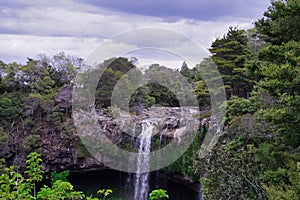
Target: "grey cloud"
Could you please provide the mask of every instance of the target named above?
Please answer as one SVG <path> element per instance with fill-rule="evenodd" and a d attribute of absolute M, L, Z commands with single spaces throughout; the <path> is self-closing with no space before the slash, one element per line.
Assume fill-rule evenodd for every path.
<path fill-rule="evenodd" d="M 64 52 L 68 54 L 82 57 L 86 57 L 92 49 L 94 49 L 100 41 L 95 38 L 81 38 L 81 39 L 73 37 L 47 37 L 22 35 L 4 34 L 0 34 L 0 60 L 7 62 L 15 62 L 22 63 L 26 62 L 27 57 L 35 58 L 38 54 L 45 53 L 49 55 L 54 55 L 60 52 Z"/>
<path fill-rule="evenodd" d="M 96 6 L 103 7 L 114 10 L 142 15 L 162 17 L 174 19 L 175 18 L 189 18 L 201 20 L 215 20 L 220 18 L 223 16 L 229 16 L 243 18 L 256 18 L 260 17 L 269 4 L 269 0 L 256 0 L 252 1 L 248 0 L 190 0 L 186 1 L 178 0 L 129 0 L 124 1 L 114 0 L 75 0 L 75 1 L 83 3 L 91 4 Z"/>
<path fill-rule="evenodd" d="M 177 17 L 173 16 L 174 9 L 182 8 L 190 11 L 186 14 L 193 14 L 191 8 L 200 12 L 198 14 L 205 15 L 200 11 L 212 7 L 211 2 L 206 1 L 202 1 L 203 7 L 198 7 L 198 1 L 192 0 L 187 4 L 180 2 L 177 5 L 169 3 L 173 8 L 167 12 L 171 13 L 165 18 L 161 17 L 160 11 L 167 8 L 167 3 L 163 0 L 161 8 L 156 10 L 152 8 L 157 6 L 157 1 L 138 1 L 133 0 L 121 1 L 110 0 L 112 4 L 125 5 L 133 9 L 142 8 L 155 11 L 160 16 L 149 17 L 142 13 L 139 15 L 135 12 L 130 13 L 105 10 L 101 4 L 93 0 L 85 1 L 86 4 L 69 0 L 52 0 L 52 5 L 48 1 L 26 0 L 13 0 L 14 4 L 10 4 L 8 0 L 3 0 L 0 5 L 0 59 L 5 60 L 24 60 L 25 55 L 33 57 L 39 53 L 47 53 L 64 51 L 67 53 L 75 53 L 81 56 L 86 55 L 87 49 L 96 47 L 100 43 L 86 42 L 82 43 L 69 38 L 97 38 L 102 39 L 107 38 L 124 31 L 132 30 L 138 28 L 151 27 L 164 28 L 181 32 L 191 37 L 204 47 L 208 47 L 215 38 L 224 34 L 227 30 L 229 25 L 235 26 L 238 25 L 242 28 L 248 28 L 252 21 L 246 18 L 235 17 L 232 15 L 226 18 L 220 15 L 217 21 L 205 21 L 198 19 L 188 19 L 181 16 Z M 135 37 L 135 42 L 138 46 L 147 42 L 151 43 L 156 42 L 164 43 L 164 41 L 158 41 L 145 40 L 145 37 Z M 246 4 L 251 7 L 259 6 L 255 3 Z M 218 0 L 210 0 L 216 4 Z M 219 7 L 220 12 L 226 10 Z M 224 6 L 224 3 L 220 3 L 219 6 Z M 146 12 L 142 9 L 140 12 Z M 130 40 L 126 41 L 130 44 Z M 240 6 L 241 3 L 235 6 Z M 234 2 L 232 0 L 227 2 Z"/>

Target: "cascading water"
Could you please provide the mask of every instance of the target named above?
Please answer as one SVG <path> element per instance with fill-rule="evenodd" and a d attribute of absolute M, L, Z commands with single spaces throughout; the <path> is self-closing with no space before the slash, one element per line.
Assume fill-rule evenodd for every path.
<path fill-rule="evenodd" d="M 154 127 L 150 120 L 145 120 L 143 121 L 142 122 L 142 132 L 138 137 L 140 141 L 139 148 L 139 155 L 137 161 L 137 167 L 135 183 L 134 198 L 136 200 L 145 200 L 148 198 L 149 186 L 149 174 L 150 164 L 149 162 L 150 158 L 151 136 L 153 132 Z"/>

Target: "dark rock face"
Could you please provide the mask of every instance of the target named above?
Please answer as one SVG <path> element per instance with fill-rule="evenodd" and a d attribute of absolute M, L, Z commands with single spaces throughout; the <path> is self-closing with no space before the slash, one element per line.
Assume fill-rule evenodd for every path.
<path fill-rule="evenodd" d="M 71 85 L 65 85 L 59 89 L 58 93 L 55 98 L 55 101 L 57 105 L 61 108 L 65 109 L 69 109 L 72 105 L 71 102 L 72 98 L 72 94 L 73 88 Z"/>
<path fill-rule="evenodd" d="M 198 181 L 194 181 L 189 178 L 189 177 L 182 175 L 184 174 L 178 173 L 168 173 L 167 178 L 173 182 L 179 183 L 184 185 L 196 192 L 199 192 L 200 184 L 200 182 Z"/>
<path fill-rule="evenodd" d="M 82 171 L 101 170 L 107 168 L 91 155 L 82 144 L 78 132 L 74 125 L 74 120 L 68 115 L 64 116 L 60 116 L 63 118 L 62 123 L 57 125 L 55 121 L 48 124 L 41 123 L 34 134 L 38 136 L 36 142 L 35 148 L 29 143 L 30 148 L 24 146 L 30 135 L 32 135 L 32 130 L 27 130 L 28 127 L 24 128 L 24 135 L 20 135 L 16 134 L 10 138 L 8 154 L 5 156 L 9 164 L 19 165 L 21 171 L 25 169 L 26 165 L 25 160 L 29 152 L 33 151 L 37 151 L 42 154 L 43 162 L 43 167 L 46 172 L 67 170 L 76 171 Z M 193 108 L 159 107 L 153 107 L 148 109 L 143 109 L 140 115 L 120 114 L 120 116 L 115 118 L 104 115 L 102 111 L 97 114 L 97 121 L 101 130 L 96 134 L 105 134 L 110 141 L 122 148 L 126 146 L 131 139 L 124 135 L 123 133 L 135 131 L 137 135 L 141 133 L 141 121 L 145 119 L 152 118 L 155 123 L 156 131 L 161 133 L 164 138 L 175 139 L 180 139 L 181 135 L 185 133 L 185 128 L 182 124 L 188 124 L 191 119 L 182 113 L 190 114 L 194 112 Z M 68 86 L 64 86 L 60 90 L 55 99 L 55 104 L 64 109 L 69 109 L 71 106 L 71 99 L 72 87 Z M 83 118 L 89 119 L 89 113 L 73 113 L 74 119 Z M 109 159 L 103 156 L 100 160 Z"/>
<path fill-rule="evenodd" d="M 142 104 L 143 98 L 143 97 L 141 93 L 138 93 L 135 100 L 133 107 L 134 110 L 138 116 L 142 115 L 143 111 L 148 107 L 143 103 Z"/>
<path fill-rule="evenodd" d="M 82 151 L 83 146 L 79 146 L 80 144 L 79 138 L 75 137 L 74 136 L 73 141 L 66 141 L 69 139 L 64 140 L 60 135 L 50 137 L 48 136 L 42 139 L 42 145 L 41 149 L 43 158 L 43 167 L 46 172 L 67 170 L 78 171 L 100 170 L 106 168 L 94 158 L 89 156 L 89 154 L 83 155 L 79 152 Z M 67 142 L 64 144 L 62 143 Z"/>
<path fill-rule="evenodd" d="M 81 143 L 79 138 L 75 135 L 69 136 L 64 136 L 63 134 L 54 132 L 55 133 L 50 133 L 44 132 L 40 134 L 40 138 L 39 143 L 37 148 L 33 148 L 27 149 L 30 147 L 23 147 L 27 136 L 24 138 L 18 136 L 11 139 L 7 152 L 11 152 L 5 155 L 6 160 L 9 165 L 13 165 L 18 167 L 20 172 L 24 171 L 26 167 L 26 157 L 31 151 L 36 151 L 42 154 L 43 164 L 43 169 L 45 172 L 69 170 L 74 171 L 80 171 L 101 170 L 107 168 L 96 159 L 89 155 L 87 151 Z"/>

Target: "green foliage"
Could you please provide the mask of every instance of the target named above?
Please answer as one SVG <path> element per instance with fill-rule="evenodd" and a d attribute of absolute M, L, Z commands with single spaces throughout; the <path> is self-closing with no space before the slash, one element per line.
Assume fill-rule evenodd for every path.
<path fill-rule="evenodd" d="M 150 107 L 154 105 L 155 103 L 155 97 L 149 95 L 145 95 L 144 100 L 145 104 Z"/>
<path fill-rule="evenodd" d="M 127 58 L 115 58 L 117 59 L 112 59 L 112 61 L 106 61 L 108 62 L 103 64 L 107 65 L 107 67 L 101 76 L 102 77 L 96 77 L 99 79 L 97 87 L 95 96 L 95 100 L 96 108 L 106 108 L 110 106 L 112 106 L 111 103 L 111 99 L 113 90 L 118 81 L 122 78 L 122 82 L 123 84 L 119 87 L 123 87 L 119 90 L 122 92 L 130 91 L 131 88 L 133 83 L 129 79 L 125 74 L 127 72 L 132 69 L 134 69 L 134 65 L 130 62 L 129 62 Z M 117 94 L 124 98 L 124 102 L 129 102 L 130 99 L 127 98 L 126 95 L 122 96 L 122 94 Z"/>
<path fill-rule="evenodd" d="M 228 33 L 221 38 L 222 39 L 217 39 L 212 43 L 210 51 L 212 54 L 212 59 L 217 66 L 222 77 L 226 90 L 227 96 L 228 98 L 234 95 L 241 97 L 247 97 L 252 88 L 252 84 L 246 76 L 245 62 L 247 58 L 250 51 L 248 44 L 248 39 L 246 35 L 244 30 L 239 30 L 236 28 L 230 27 Z"/>
<path fill-rule="evenodd" d="M 232 96 L 226 103 L 226 123 L 231 124 L 232 124 L 234 119 L 239 116 L 241 116 L 248 113 L 253 113 L 259 109 L 259 105 L 255 98 L 251 98 L 245 99 L 247 98 L 241 98 L 236 96 Z"/>
<path fill-rule="evenodd" d="M 28 169 L 24 172 L 29 175 L 29 182 L 37 182 L 42 180 L 42 174 L 44 173 L 42 169 L 41 162 L 42 162 L 41 155 L 35 152 L 31 152 L 27 157 L 26 163 L 29 165 L 25 168 Z"/>
<path fill-rule="evenodd" d="M 39 151 L 41 138 L 45 134 L 50 133 L 55 134 L 64 132 L 65 126 L 63 126 L 64 120 L 61 116 L 58 124 L 57 116 L 59 112 L 63 116 L 71 114 L 54 106 L 55 102 L 54 100 L 59 88 L 64 84 L 70 84 L 76 73 L 75 67 L 78 63 L 74 62 L 67 56 L 60 54 L 60 57 L 50 58 L 43 57 L 38 60 L 28 59 L 27 63 L 23 65 L 14 63 L 8 64 L 1 63 L 0 68 L 1 85 L 0 102 L 0 126 L 3 127 L 3 131 L 10 134 L 9 141 L 9 149 L 21 153 L 20 157 L 24 157 L 26 153 L 33 151 Z M 10 157 L 8 161 L 11 162 L 14 158 L 6 152 L 5 158 Z M 63 65 L 68 63 L 68 67 Z M 74 68 L 70 64 L 74 63 Z M 6 146 L 3 151 L 7 151 Z M 64 62 L 67 58 L 68 62 Z"/>
<path fill-rule="evenodd" d="M 53 185 L 56 181 L 60 180 L 64 182 L 67 182 L 67 178 L 70 174 L 69 170 L 67 170 L 59 173 L 55 172 L 51 172 L 51 185 Z"/>
<path fill-rule="evenodd" d="M 281 134 L 284 140 L 284 142 L 292 147 L 297 148 L 300 144 L 300 140 L 299 138 L 300 134 L 298 130 L 299 130 L 300 115 L 299 115 L 298 111 L 300 107 L 300 95 L 294 96 L 283 95 L 278 102 L 278 103 L 275 107 L 264 110 L 263 112 L 265 119 L 275 126 L 277 127 L 277 132 Z"/>
<path fill-rule="evenodd" d="M 262 79 L 259 84 L 259 86 L 266 89 L 275 97 L 277 97 L 285 93 L 291 95 L 298 92 L 299 94 L 299 81 L 300 83 L 299 76 L 300 72 L 299 68 L 300 62 L 300 43 L 292 41 L 280 46 L 269 46 L 263 49 L 260 56 L 262 60 L 266 63 L 259 68 L 261 75 Z"/>
<path fill-rule="evenodd" d="M 96 192 L 101 196 L 101 200 L 105 200 L 107 196 L 109 196 L 113 191 L 110 189 L 101 189 Z"/>
<path fill-rule="evenodd" d="M 210 97 L 208 89 L 204 80 L 198 80 L 196 83 L 196 85 L 194 89 L 195 94 L 197 97 L 198 103 L 199 101 L 199 106 L 202 107 L 210 105 Z"/>
<path fill-rule="evenodd" d="M 36 197 L 36 183 L 42 180 L 43 178 L 42 174 L 45 172 L 42 169 L 41 161 L 42 163 L 41 155 L 35 152 L 31 152 L 27 157 L 26 163 L 29 165 L 26 168 L 25 175 L 26 173 L 29 177 L 27 180 L 29 184 L 33 187 L 33 196 Z"/>
<path fill-rule="evenodd" d="M 52 186 L 52 188 L 45 186 L 39 191 L 37 196 L 39 199 L 46 200 L 59 200 L 70 199 L 68 200 L 75 199 L 83 199 L 84 195 L 83 193 L 78 191 L 74 191 L 73 187 L 69 182 L 65 182 L 61 180 L 57 180 Z"/>
<path fill-rule="evenodd" d="M 269 6 L 268 10 L 264 13 L 264 17 L 256 22 L 255 24 L 259 31 L 261 33 L 267 36 L 266 39 L 269 43 L 280 45 L 287 42 L 292 40 L 296 41 L 300 41 L 300 32 L 299 28 L 300 18 L 300 5 L 299 0 L 275 0 L 271 2 L 271 6 Z"/>
<path fill-rule="evenodd" d="M 0 158 L 0 174 L 4 174 L 5 172 L 5 167 L 6 169 L 5 165 L 6 161 L 5 158 Z"/>
<path fill-rule="evenodd" d="M 166 190 L 158 189 L 157 190 L 153 190 L 149 195 L 149 200 L 161 200 L 169 198 L 168 194 L 167 196 L 167 192 Z"/>
<path fill-rule="evenodd" d="M 150 104 L 153 104 L 163 106 L 179 106 L 179 103 L 175 95 L 171 90 L 164 86 L 156 84 L 152 84 L 152 83 L 147 85 L 149 88 L 149 92 L 148 96 L 150 96 L 145 100 L 151 100 Z M 155 100 L 155 101 L 152 100 L 156 99 Z"/>
<path fill-rule="evenodd" d="M 268 42 L 253 51 L 254 55 L 250 55 L 246 63 L 246 78 L 251 78 L 250 82 L 256 84 L 249 97 L 244 98 L 232 97 L 227 103 L 227 121 L 228 125 L 227 134 L 220 138 L 219 142 L 214 149 L 205 166 L 209 169 L 202 172 L 207 176 L 202 181 L 206 199 L 299 199 L 300 177 L 298 165 L 300 158 L 299 150 L 300 142 L 300 117 L 299 113 L 300 107 L 300 78 L 300 45 L 299 41 L 300 4 L 299 0 L 273 0 L 271 5 L 265 13 L 263 18 L 256 22 L 256 29 L 252 34 L 258 39 Z M 223 56 L 215 57 L 214 61 L 225 66 L 232 64 L 232 57 L 225 57 L 229 54 Z M 224 44 L 220 50 L 216 49 L 215 54 L 227 52 Z M 225 77 L 225 84 L 233 77 Z M 219 40 L 215 40 L 215 45 L 222 44 Z M 207 160 L 197 165 L 202 166 Z M 233 45 L 233 42 L 226 45 Z"/>
<path fill-rule="evenodd" d="M 271 200 L 298 200 L 299 198 L 299 194 L 296 193 L 291 187 L 286 185 L 282 186 L 267 186 L 263 185 L 263 187 L 266 191 L 268 195 L 268 199 Z"/>
<path fill-rule="evenodd" d="M 145 71 L 147 78 L 151 80 L 151 83 L 147 84 L 147 88 L 148 88 L 146 95 L 147 95 L 155 99 L 155 105 L 165 106 L 169 106 L 173 107 L 175 106 L 179 106 L 179 100 L 182 100 L 183 105 L 187 102 L 183 102 L 183 101 L 187 99 L 181 98 L 184 94 L 182 93 L 181 95 L 180 91 L 184 90 L 185 86 L 180 83 L 179 79 L 171 79 L 170 76 L 174 77 L 177 75 L 181 75 L 177 71 L 167 68 L 158 64 L 153 64 Z M 177 95 L 174 94 L 177 89 Z"/>
<path fill-rule="evenodd" d="M 30 134 L 32 135 L 28 135 L 23 142 L 23 146 L 24 150 L 28 152 L 32 152 L 33 150 L 37 151 L 39 149 L 41 140 L 40 135 Z"/>
<path fill-rule="evenodd" d="M 4 125 L 2 126 L 7 126 L 12 120 L 18 117 L 20 113 L 20 109 L 19 107 L 21 102 L 20 101 L 20 97 L 18 97 L 18 94 L 14 92 L 15 93 L 12 93 L 0 95 L 0 116 L 1 120 L 0 124 Z"/>
<path fill-rule="evenodd" d="M 98 200 L 98 198 L 86 197 L 83 192 L 79 191 L 75 191 L 70 183 L 66 181 L 66 177 L 69 175 L 69 171 L 65 171 L 61 173 L 52 173 L 51 176 L 52 188 L 45 185 L 38 191 L 36 196 L 36 189 L 35 184 L 43 179 L 42 174 L 44 173 L 41 169 L 41 155 L 35 152 L 31 152 L 27 157 L 27 170 L 24 172 L 29 176 L 26 179 L 19 173 L 15 171 L 13 166 L 6 168 L 0 177 L 0 198 L 7 200 L 30 200 L 34 199 L 49 200 L 70 200 L 77 199 Z M 113 192 L 109 189 L 102 189 L 97 192 L 103 197 L 102 200 L 106 199 L 107 196 Z M 33 187 L 33 193 L 31 192 Z"/>
<path fill-rule="evenodd" d="M 197 180 L 199 178 L 199 174 L 197 174 L 197 169 L 195 161 L 196 161 L 198 151 L 201 146 L 201 138 L 205 135 L 207 130 L 204 127 L 201 131 L 196 134 L 195 139 L 194 139 L 192 144 L 184 154 L 177 159 L 177 160 L 167 167 L 168 171 L 173 172 L 179 172 L 193 179 L 193 180 Z"/>
<path fill-rule="evenodd" d="M 275 199 L 273 200 L 282 199 L 287 199 L 296 200 L 299 198 L 300 194 L 300 162 L 296 162 L 292 160 L 289 160 L 286 169 L 282 168 L 278 168 L 277 170 L 273 171 L 267 171 L 264 176 L 266 183 L 262 185 L 264 186 L 262 187 L 266 190 L 269 199 Z"/>
<path fill-rule="evenodd" d="M 1 158 L 4 157 L 5 153 L 6 154 L 8 150 L 8 143 L 9 137 L 8 133 L 5 132 L 1 126 L 0 129 L 0 150 L 1 148 L 0 152 L 0 156 Z"/>
<path fill-rule="evenodd" d="M 48 70 L 50 78 L 52 79 L 57 87 L 60 87 L 66 84 L 70 84 L 70 82 L 74 79 L 77 74 L 78 69 L 82 66 L 83 66 L 83 59 L 77 57 L 66 55 L 63 52 L 53 56 L 52 58 L 48 57 L 45 55 L 41 55 L 39 61 L 40 65 L 44 66 Z"/>
<path fill-rule="evenodd" d="M 180 74 L 181 74 L 188 79 L 189 83 L 191 83 L 195 82 L 195 81 L 197 78 L 198 73 L 196 68 L 189 69 L 185 61 L 182 65 L 182 66 L 180 70 Z"/>
<path fill-rule="evenodd" d="M 242 135 L 244 136 L 234 137 L 224 146 L 224 140 L 226 143 L 226 138 L 220 138 L 219 142 L 215 147 L 211 153 L 210 159 L 209 161 L 202 159 L 198 161 L 198 166 L 202 176 L 206 174 L 201 180 L 203 194 L 205 199 L 265 199 L 266 195 L 259 183 L 261 179 L 262 170 L 261 169 L 254 157 L 253 149 L 255 144 L 248 136 Z M 228 136 L 229 138 L 233 136 Z"/>
<path fill-rule="evenodd" d="M 281 134 L 289 145 L 296 147 L 300 145 L 299 133 L 300 115 L 297 113 L 300 108 L 300 70 L 300 42 L 291 41 L 280 46 L 271 45 L 269 48 L 264 50 L 264 58 L 269 54 L 270 59 L 267 59 L 267 64 L 260 67 L 262 78 L 258 84 L 258 86 L 267 90 L 270 95 L 273 99 L 273 103 L 272 107 L 264 110 L 263 113 L 266 120 L 277 127 L 277 131 Z M 272 47 L 278 49 L 279 52 L 283 52 L 281 57 L 273 53 Z M 274 62 L 270 61 L 274 59 Z"/>
<path fill-rule="evenodd" d="M 34 198 L 31 194 L 30 188 L 26 181 L 20 173 L 15 172 L 13 166 L 10 167 L 5 169 L 5 173 L 0 176 L 0 197 L 1 199 L 12 200 L 30 200 Z"/>

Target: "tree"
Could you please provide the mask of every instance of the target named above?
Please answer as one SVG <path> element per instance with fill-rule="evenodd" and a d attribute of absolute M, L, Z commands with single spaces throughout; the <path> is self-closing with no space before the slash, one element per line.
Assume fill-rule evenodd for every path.
<path fill-rule="evenodd" d="M 72 83 L 73 80 L 77 74 L 79 69 L 84 66 L 82 58 L 74 57 L 76 56 L 64 55 L 66 54 L 62 52 L 58 54 L 53 56 L 54 57 L 49 57 L 43 54 L 39 56 L 39 61 L 37 65 L 42 66 L 48 70 L 50 78 L 54 81 L 57 87 L 62 87 L 63 85 Z"/>
<path fill-rule="evenodd" d="M 212 44 L 210 49 L 209 49 L 212 54 L 212 59 L 215 63 L 219 69 L 219 71 L 222 76 L 223 80 L 226 90 L 227 98 L 228 98 L 234 95 L 242 97 L 247 97 L 252 88 L 252 84 L 246 76 L 246 71 L 245 62 L 250 52 L 248 44 L 248 39 L 244 30 L 240 30 L 237 28 L 230 27 L 227 34 L 222 37 L 215 40 Z"/>
<path fill-rule="evenodd" d="M 5 90 L 9 92 L 18 91 L 23 89 L 21 85 L 20 84 L 20 76 L 18 76 L 18 73 L 20 69 L 21 65 L 14 62 L 9 64 L 3 64 L 2 62 L 1 67 L 2 83 Z"/>
<path fill-rule="evenodd" d="M 155 104 L 163 106 L 169 106 L 173 107 L 181 106 L 185 105 L 194 104 L 184 91 L 189 91 L 189 85 L 183 84 L 187 82 L 184 77 L 176 70 L 171 69 L 157 64 L 153 64 L 145 72 L 147 78 L 151 82 L 146 86 L 150 89 L 148 95 L 155 98 Z"/>
<path fill-rule="evenodd" d="M 66 181 L 61 180 L 57 180 L 53 183 L 51 187 L 45 185 L 38 191 L 36 191 L 36 187 L 35 185 L 37 182 L 42 180 L 42 176 L 43 172 L 41 168 L 40 162 L 42 162 L 41 155 L 35 152 L 31 152 L 27 157 L 27 163 L 28 165 L 25 174 L 28 174 L 28 179 L 24 178 L 22 174 L 16 172 L 14 167 L 5 168 L 4 173 L 1 174 L 0 179 L 0 198 L 7 200 L 30 200 L 34 199 L 49 200 L 64 200 L 79 199 L 98 200 L 98 198 L 86 197 L 83 192 L 74 190 L 72 184 Z M 104 190 L 99 190 L 99 194 L 104 196 L 103 200 L 113 191 L 108 189 L 102 189 Z M 60 178 L 64 178 L 69 173 L 60 174 Z M 33 189 L 33 196 L 32 193 L 32 187 Z"/>
<path fill-rule="evenodd" d="M 259 59 L 263 61 L 263 65 L 259 65 L 258 72 L 260 75 L 260 79 L 257 86 L 267 91 L 272 99 L 272 106 L 269 108 L 263 111 L 266 120 L 278 128 L 278 132 L 282 135 L 286 144 L 295 148 L 300 145 L 300 134 L 298 130 L 300 129 L 299 123 L 300 119 L 298 112 L 300 108 L 299 100 L 300 96 L 300 42 L 290 41 L 282 45 L 270 45 L 265 48 L 263 48 L 259 54 Z"/>
<path fill-rule="evenodd" d="M 21 107 L 22 103 L 22 99 L 20 96 L 20 92 L 14 92 L 16 91 L 8 93 L 0 94 L 0 115 L 1 121 L 0 123 L 4 128 L 9 126 L 20 114 Z"/>
<path fill-rule="evenodd" d="M 30 189 L 23 176 L 15 171 L 13 166 L 10 167 L 5 169 L 5 173 L 3 173 L 0 177 L 0 197 L 1 199 L 10 200 L 30 200 L 34 197 L 31 194 Z"/>
<path fill-rule="evenodd" d="M 61 180 L 57 180 L 52 186 L 52 188 L 45 186 L 39 191 L 37 197 L 39 198 L 37 199 L 48 200 L 55 200 L 74 199 L 81 199 L 85 196 L 84 195 L 82 192 L 78 191 L 74 191 L 73 186 L 68 182 L 66 182 Z"/>
<path fill-rule="evenodd" d="M 195 81 L 198 74 L 197 70 L 196 69 L 196 68 L 189 69 L 187 63 L 185 62 L 184 61 L 180 70 L 180 72 L 183 76 L 187 78 L 190 83 L 194 82 Z"/>
<path fill-rule="evenodd" d="M 299 30 L 300 22 L 300 4 L 299 0 L 273 0 L 267 11 L 264 13 L 264 17 L 259 20 L 255 23 L 256 27 L 260 33 L 266 35 L 266 41 L 274 45 L 280 45 L 292 40 L 300 42 L 300 28 Z"/>
<path fill-rule="evenodd" d="M 126 75 L 125 75 L 127 72 L 136 67 L 126 58 L 115 58 L 117 59 L 112 59 L 112 61 L 107 61 L 104 65 L 108 64 L 107 68 L 106 68 L 101 77 L 95 77 L 98 78 L 98 83 L 95 96 L 95 103 L 96 108 L 106 108 L 110 106 L 112 106 L 111 103 L 111 97 L 115 86 L 120 79 L 124 76 L 125 76 L 126 81 L 125 79 L 123 86 L 125 91 L 126 91 L 130 88 L 132 83 L 130 82 L 128 78 L 126 79 Z M 129 102 L 130 99 L 125 99 L 123 100 Z M 92 72 L 93 74 L 93 69 Z"/>
<path fill-rule="evenodd" d="M 263 164 L 256 159 L 255 151 L 257 143 L 270 140 L 269 135 L 273 128 L 259 119 L 255 119 L 251 114 L 244 114 L 244 115 L 237 117 L 231 124 L 224 135 L 220 137 L 218 142 L 212 150 L 210 157 L 198 160 L 197 159 L 199 172 L 203 178 L 201 180 L 202 187 L 205 199 L 266 199 L 266 193 L 261 184 L 264 171 Z"/>
<path fill-rule="evenodd" d="M 254 48 L 254 54 L 246 58 L 246 77 L 251 78 L 250 83 L 256 84 L 250 94 L 250 98 L 232 97 L 227 103 L 227 129 L 225 134 L 221 137 L 208 158 L 200 161 L 199 166 L 205 163 L 209 166 L 199 167 L 205 176 L 202 182 L 206 199 L 226 199 L 230 198 L 247 199 L 299 199 L 300 193 L 300 187 L 299 183 L 300 177 L 298 164 L 300 159 L 299 149 L 300 143 L 300 117 L 299 113 L 300 107 L 300 76 L 299 72 L 300 62 L 299 29 L 299 0 L 288 0 L 284 1 L 272 1 L 271 5 L 266 13 L 264 18 L 256 22 L 256 30 L 253 34 L 267 42 L 258 48 Z M 219 48 L 212 57 L 217 64 L 230 66 L 231 62 L 226 62 L 220 58 L 227 58 L 226 45 L 219 41 Z M 236 74 L 220 70 L 226 84 Z M 229 74 L 229 79 L 224 78 L 225 73 Z"/>
<path fill-rule="evenodd" d="M 299 28 L 300 20 L 300 4 L 299 0 L 279 0 L 271 2 L 271 5 L 264 14 L 264 17 L 256 22 L 256 27 L 260 33 L 266 35 L 266 40 L 270 44 L 259 52 L 260 65 L 257 67 L 256 72 L 260 78 L 258 85 L 260 87 L 266 89 L 273 99 L 272 107 L 263 111 L 266 120 L 276 126 L 286 142 L 287 145 L 291 145 L 293 148 L 300 146 L 300 140 L 299 127 L 300 118 L 297 109 L 298 111 L 300 107 L 299 103 L 300 87 L 300 32 Z"/>
<path fill-rule="evenodd" d="M 29 184 L 33 187 L 33 195 L 35 199 L 36 197 L 36 183 L 42 180 L 43 178 L 42 174 L 45 172 L 42 169 L 41 161 L 42 163 L 41 155 L 36 152 L 31 152 L 27 157 L 26 163 L 29 165 L 26 168 L 25 174 L 28 174 L 28 180 Z"/>
<path fill-rule="evenodd" d="M 4 132 L 2 127 L 0 127 L 0 150 L 1 148 L 0 153 L 0 157 L 3 158 L 4 158 L 6 153 L 7 153 L 8 149 L 9 136 L 8 133 Z"/>

